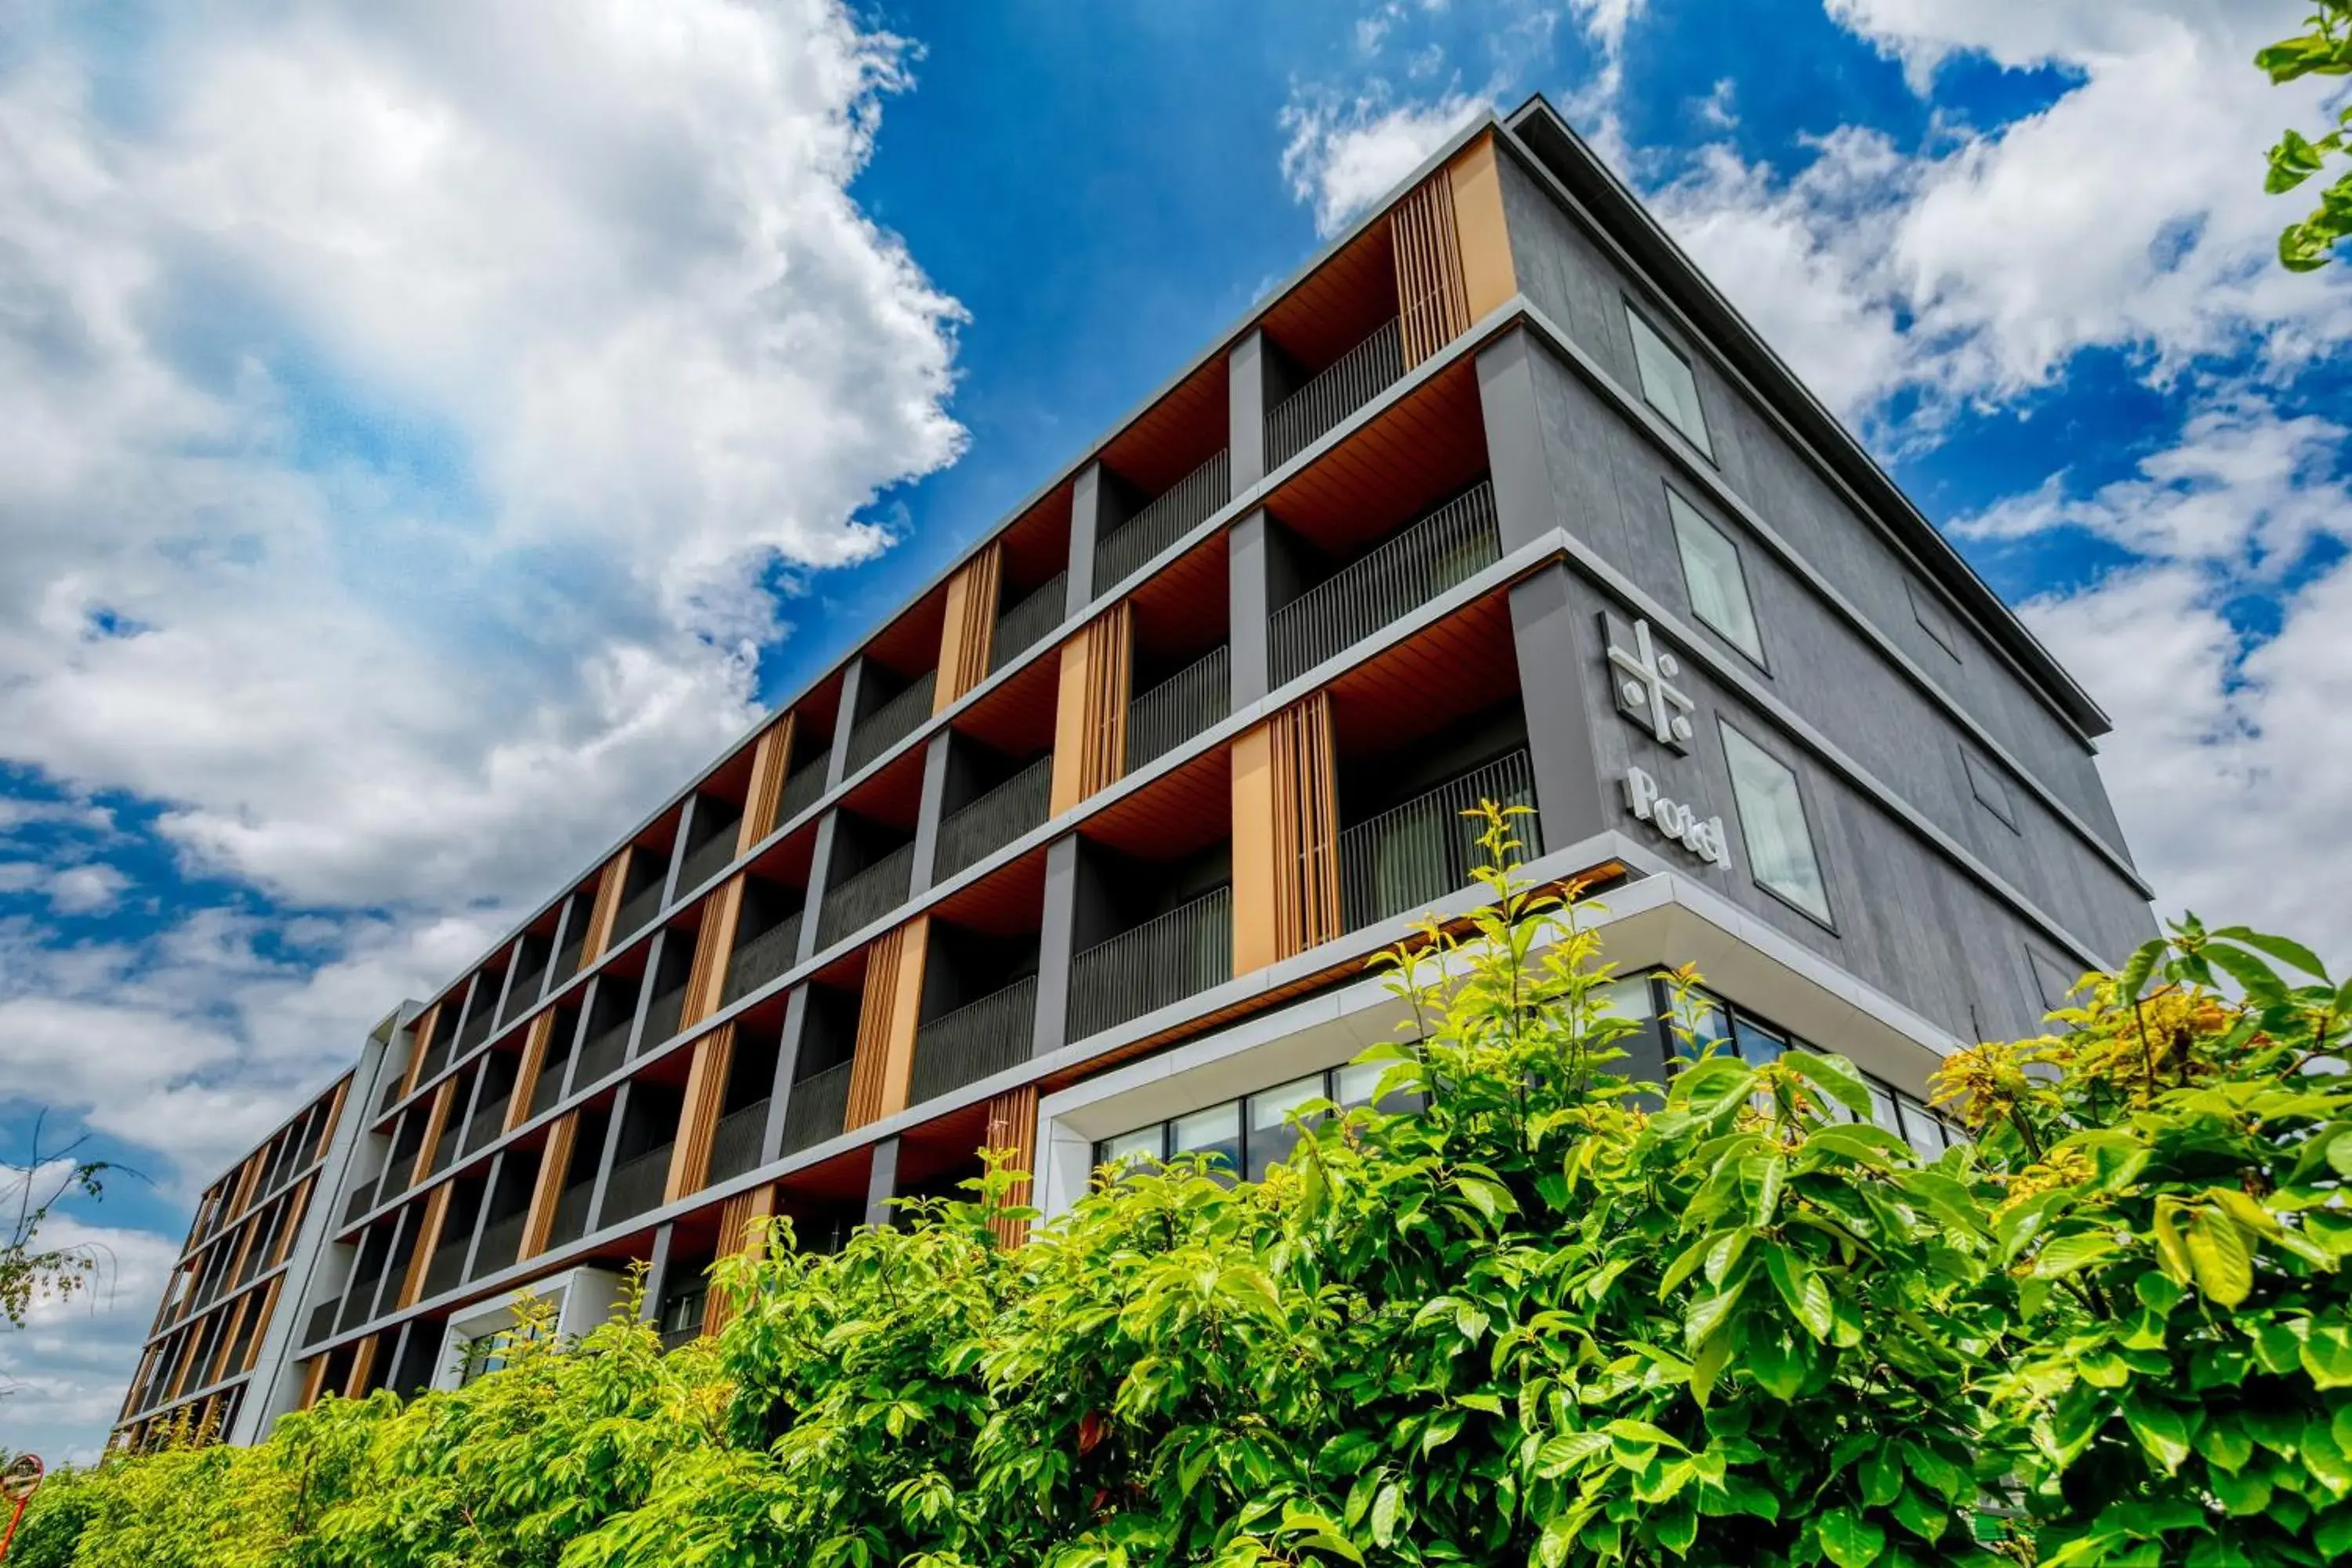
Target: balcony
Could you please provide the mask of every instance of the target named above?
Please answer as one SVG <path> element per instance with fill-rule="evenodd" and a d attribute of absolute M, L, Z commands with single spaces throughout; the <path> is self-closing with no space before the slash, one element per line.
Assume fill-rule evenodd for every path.
<path fill-rule="evenodd" d="M 991 644 L 990 671 L 992 675 L 1061 624 L 1066 614 L 1067 571 L 1057 574 L 1002 613 L 995 623 Z"/>
<path fill-rule="evenodd" d="M 468 1006 L 466 1017 L 457 1037 L 453 1059 L 461 1059 L 488 1038 L 493 1025 L 493 1011 L 501 977 L 486 972 L 478 980 L 474 1000 Z"/>
<path fill-rule="evenodd" d="M 761 1162 L 764 1135 L 771 1100 L 764 1097 L 720 1118 L 714 1129 L 707 1179 L 714 1183 L 754 1170 Z"/>
<path fill-rule="evenodd" d="M 584 1234 L 593 1187 L 593 1179 L 565 1188 L 560 1193 L 551 1219 L 548 1245 L 551 1249 L 579 1240 Z"/>
<path fill-rule="evenodd" d="M 919 1026 L 915 1039 L 908 1102 L 917 1105 L 1027 1061 L 1034 1041 L 1037 984 L 1034 974 Z"/>
<path fill-rule="evenodd" d="M 453 1126 L 444 1128 L 440 1135 L 436 1141 L 426 1172 L 427 1177 L 438 1174 L 448 1167 L 456 1158 L 460 1140 L 460 1130 Z"/>
<path fill-rule="evenodd" d="M 454 1237 L 438 1247 L 429 1260 L 420 1291 L 422 1298 L 433 1298 L 455 1289 L 462 1280 L 465 1260 L 470 1239 L 469 1232 Z"/>
<path fill-rule="evenodd" d="M 789 822 L 817 801 L 824 795 L 827 771 L 827 760 L 823 754 L 787 775 L 780 795 L 776 824 L 778 827 Z"/>
<path fill-rule="evenodd" d="M 934 880 L 942 880 L 1045 822 L 1049 811 L 1053 760 L 1050 752 L 942 819 L 939 828 L 935 859 Z"/>
<path fill-rule="evenodd" d="M 608 1179 L 603 1207 L 599 1216 L 600 1227 L 611 1226 L 657 1207 L 663 1199 L 672 1156 L 672 1144 L 664 1142 L 615 1165 Z"/>
<path fill-rule="evenodd" d="M 1500 538 L 1491 485 L 1485 482 L 1419 520 L 1273 613 L 1269 628 L 1269 660 L 1272 683 L 1281 686 L 1433 600 L 1501 559 Z"/>
<path fill-rule="evenodd" d="M 471 1156 L 492 1142 L 502 1132 L 511 1089 L 493 1094 L 485 1089 L 486 1102 L 478 1108 L 466 1124 L 462 1153 Z"/>
<path fill-rule="evenodd" d="M 1069 975 L 1069 1038 L 1077 1041 L 1232 979 L 1232 899 L 1230 887 L 1222 887 L 1074 956 Z"/>
<path fill-rule="evenodd" d="M 1124 771 L 1131 772 L 1169 752 L 1228 716 L 1232 703 L 1229 647 L 1221 645 L 1203 658 L 1131 700 L 1126 720 Z"/>
<path fill-rule="evenodd" d="M 1269 471 L 1279 468 L 1402 377 L 1404 370 L 1399 322 L 1391 319 L 1271 410 L 1265 420 L 1266 465 Z"/>
<path fill-rule="evenodd" d="M 380 1117 L 400 1100 L 404 1084 L 404 1075 L 394 1077 L 385 1084 L 383 1092 L 380 1095 L 376 1110 Z"/>
<path fill-rule="evenodd" d="M 1096 545 L 1094 586 L 1099 594 L 1126 578 L 1213 515 L 1231 499 L 1229 454 L 1222 450 L 1136 513 Z"/>
<path fill-rule="evenodd" d="M 787 972 L 796 960 L 803 922 L 802 912 L 795 910 L 736 949 L 730 961 L 719 1005 L 729 1005 Z"/>
<path fill-rule="evenodd" d="M 877 757 L 918 727 L 931 713 L 937 671 L 929 671 L 857 721 L 850 731 L 846 759 L 848 771 L 853 773 Z"/>
<path fill-rule="evenodd" d="M 482 1232 L 468 1279 L 478 1279 L 498 1271 L 518 1261 L 520 1243 L 529 1216 L 527 1208 L 488 1225 Z"/>
<path fill-rule="evenodd" d="M 734 860 L 737 844 L 739 817 L 725 827 L 713 833 L 688 854 L 681 868 L 677 885 L 681 895 L 704 885 Z"/>
<path fill-rule="evenodd" d="M 327 1339 L 334 1332 L 335 1325 L 342 1302 L 341 1297 L 320 1302 L 312 1309 L 307 1325 L 303 1341 L 304 1345 L 315 1344 Z"/>
<path fill-rule="evenodd" d="M 584 1089 L 599 1081 L 619 1068 L 625 1058 L 633 1019 L 625 1010 L 614 1021 L 580 1049 L 573 1077 L 573 1087 Z"/>
<path fill-rule="evenodd" d="M 606 948 L 608 952 L 616 949 L 643 930 L 653 919 L 662 906 L 666 872 L 654 875 L 642 889 L 625 901 L 617 912 Z M 660 853 L 640 849 L 639 854 Z"/>
<path fill-rule="evenodd" d="M 542 1064 L 533 1085 L 527 1117 L 535 1117 L 552 1108 L 562 1097 L 564 1076 L 570 1058 L 551 1055 Z"/>
<path fill-rule="evenodd" d="M 915 847 L 910 841 L 832 887 L 823 897 L 818 927 L 818 947 L 822 949 L 884 917 L 908 900 Z"/>
<path fill-rule="evenodd" d="M 390 1173 L 388 1169 L 383 1178 L 376 1180 L 363 1181 L 352 1194 L 343 1215 L 343 1223 L 347 1225 L 354 1222 L 375 1205 L 378 1190 L 382 1180 L 388 1179 Z"/>
<path fill-rule="evenodd" d="M 780 1154 L 787 1156 L 836 1137 L 844 1131 L 852 1064 L 844 1062 L 793 1083 L 789 1094 Z"/>
<path fill-rule="evenodd" d="M 1484 824 L 1464 815 L 1488 799 L 1500 805 L 1535 806 L 1535 784 L 1529 754 L 1521 749 L 1339 833 L 1338 855 L 1343 919 L 1349 931 L 1420 910 L 1473 882 L 1472 870 L 1486 862 L 1478 840 Z M 1513 833 L 1524 843 L 1524 857 L 1531 859 L 1542 852 L 1539 819 L 1529 816 L 1513 818 Z"/>
<path fill-rule="evenodd" d="M 349 1330 L 366 1319 L 373 1311 L 374 1299 L 382 1282 L 382 1271 L 380 1268 L 376 1273 L 353 1280 L 340 1303 L 335 1332 Z"/>

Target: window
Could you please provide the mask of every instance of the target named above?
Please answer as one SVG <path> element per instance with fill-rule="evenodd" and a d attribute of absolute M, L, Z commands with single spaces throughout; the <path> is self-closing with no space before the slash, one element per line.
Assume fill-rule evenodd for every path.
<path fill-rule="evenodd" d="M 1826 924 L 1832 916 L 1795 773 L 1726 722 L 1719 727 L 1730 771 L 1734 800 L 1753 875 L 1759 885 Z"/>
<path fill-rule="evenodd" d="M 2018 831 L 2018 826 L 2005 782 L 1992 765 L 1968 748 L 1962 747 L 1962 761 L 1974 798 L 2013 832 Z"/>
<path fill-rule="evenodd" d="M 1628 304 L 1627 314 L 1634 345 L 1637 366 L 1644 398 L 1711 460 L 1712 451 L 1691 368 L 1685 359 L 1659 334 L 1641 312 Z"/>
<path fill-rule="evenodd" d="M 1695 616 L 1757 663 L 1763 663 L 1759 635 L 1747 588 L 1739 552 L 1735 542 L 1670 489 L 1667 493 L 1671 521 Z"/>
<path fill-rule="evenodd" d="M 1906 585 L 1916 622 L 1945 652 L 1956 660 L 1959 658 L 1957 635 L 1940 603 L 1932 593 L 1906 578 Z"/>
<path fill-rule="evenodd" d="M 1380 1061 L 1353 1064 L 1301 1078 L 1097 1142 L 1094 1154 L 1097 1166 L 1129 1168 L 1189 1153 L 1210 1155 L 1219 1174 L 1258 1180 L 1290 1157 L 1299 1140 L 1299 1127 L 1291 1121 L 1292 1113 L 1312 1101 L 1327 1100 L 1346 1110 L 1370 1104 L 1388 1114 L 1417 1113 L 1422 1102 L 1419 1092 L 1396 1089 L 1374 1100 L 1382 1077 L 1397 1064 Z"/>

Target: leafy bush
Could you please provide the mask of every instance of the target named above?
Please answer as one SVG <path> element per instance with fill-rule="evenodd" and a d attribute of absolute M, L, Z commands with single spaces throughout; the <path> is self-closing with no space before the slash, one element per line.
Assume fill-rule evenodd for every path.
<path fill-rule="evenodd" d="M 509 1367 L 453 1394 L 323 1402 L 249 1450 L 184 1449 L 116 1460 L 35 1509 L 24 1549 L 87 1565 L 803 1565 L 814 1568 L 1361 1563 L 2318 1564 L 2352 1551 L 2352 1361 L 2340 1259 L 2352 1246 L 2352 1079 L 2339 1070 L 2352 998 L 2292 942 L 2189 923 L 2084 989 L 2048 1037 L 1962 1053 L 1942 1077 L 1943 1100 L 1976 1138 L 1928 1163 L 1872 1122 L 1863 1081 L 1842 1058 L 1794 1052 L 1763 1068 L 1713 1055 L 1686 1062 L 1662 1090 L 1614 1072 L 1635 1022 L 1608 1012 L 1598 942 L 1577 909 L 1490 875 L 1502 900 L 1459 940 L 1433 930 L 1391 962 L 1414 1039 L 1373 1052 L 1426 1106 L 1412 1118 L 1323 1106 L 1289 1165 L 1261 1184 L 1227 1184 L 1190 1162 L 1108 1180 L 1022 1248 L 1005 1251 L 989 1228 L 1011 1178 L 995 1171 L 971 1201 L 912 1204 L 900 1228 L 858 1233 L 837 1256 L 799 1255 L 780 1221 L 764 1252 L 721 1261 L 715 1285 L 735 1307 L 721 1334 L 669 1354 L 627 1313 L 571 1347 L 528 1344 Z"/>

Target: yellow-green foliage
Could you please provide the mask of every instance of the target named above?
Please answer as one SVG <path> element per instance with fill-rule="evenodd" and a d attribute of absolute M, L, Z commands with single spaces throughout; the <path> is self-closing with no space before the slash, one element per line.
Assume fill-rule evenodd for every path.
<path fill-rule="evenodd" d="M 1795 1052 L 1763 1068 L 1711 1056 L 1644 1089 L 1613 1073 L 1630 1022 L 1602 1011 L 1597 943 L 1572 909 L 1512 889 L 1463 943 L 1434 933 L 1396 969 L 1418 1042 L 1375 1051 L 1428 1105 L 1412 1119 L 1327 1109 L 1286 1171 L 1234 1187 L 1184 1163 L 1105 1184 L 1017 1252 L 998 1247 L 987 1222 L 1005 1178 L 819 1258 L 776 1246 L 717 1271 L 737 1310 L 720 1337 L 662 1356 L 652 1331 L 623 1317 L 572 1347 L 528 1346 L 509 1367 L 454 1394 L 323 1403 L 251 1450 L 185 1449 L 121 1460 L 44 1493 L 25 1539 L 26 1563 L 154 1568 L 191 1565 L 939 1568 L 1312 1563 L 1647 1564 L 2321 1564 L 2352 1552 L 2352 1348 L 2346 1342 L 2352 1079 L 2339 1071 L 2348 1004 L 2292 942 L 2188 925 L 2091 986 L 2048 1038 L 1965 1054 L 1941 1087 L 1978 1139 L 1927 1163 L 1870 1122 L 1863 1082 L 1843 1059 Z"/>

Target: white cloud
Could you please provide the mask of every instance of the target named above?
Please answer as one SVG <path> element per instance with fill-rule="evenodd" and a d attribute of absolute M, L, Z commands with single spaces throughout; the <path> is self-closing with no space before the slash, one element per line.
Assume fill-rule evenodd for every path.
<path fill-rule="evenodd" d="M 0 1329 L 0 1417 L 9 1432 L 10 1447 L 40 1453 L 49 1465 L 92 1462 L 99 1458 L 177 1254 L 176 1242 L 142 1231 L 94 1226 L 67 1213 L 55 1216 L 40 1234 L 44 1247 L 88 1248 L 99 1264 L 87 1290 L 67 1299 L 35 1302 L 22 1330 Z"/>
<path fill-rule="evenodd" d="M 1491 107 L 1487 100 L 1454 90 L 1431 102 L 1394 102 L 1384 82 L 1375 81 L 1354 97 L 1295 92 L 1278 120 L 1289 137 L 1280 165 L 1297 200 L 1313 205 L 1318 235 L 1332 236 L 1398 184 L 1460 128 Z"/>
<path fill-rule="evenodd" d="M 130 879 L 114 867 L 100 862 L 60 868 L 47 879 L 46 893 L 52 907 L 61 912 L 80 915 L 100 913 L 111 908 L 130 883 Z"/>

